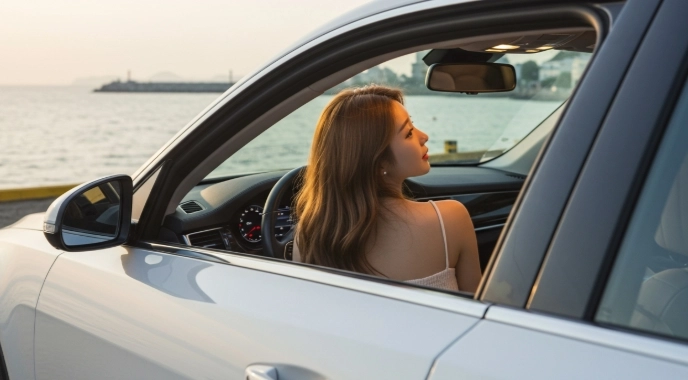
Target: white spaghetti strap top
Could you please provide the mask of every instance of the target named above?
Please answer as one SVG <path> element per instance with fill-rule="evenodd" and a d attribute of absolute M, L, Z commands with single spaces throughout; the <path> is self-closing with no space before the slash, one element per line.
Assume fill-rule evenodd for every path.
<path fill-rule="evenodd" d="M 455 268 L 449 268 L 447 240 L 443 220 L 440 212 L 436 204 L 431 199 L 429 202 L 433 207 L 438 217 L 444 242 L 445 264 L 445 269 L 442 271 L 427 277 L 404 281 L 406 282 L 419 285 L 438 288 L 448 290 L 459 291 L 455 273 Z"/>

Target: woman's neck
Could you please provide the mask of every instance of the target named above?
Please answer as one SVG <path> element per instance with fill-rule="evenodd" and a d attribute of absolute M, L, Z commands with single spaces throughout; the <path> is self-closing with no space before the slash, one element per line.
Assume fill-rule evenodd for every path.
<path fill-rule="evenodd" d="M 385 197 L 381 199 L 381 203 L 384 209 L 390 211 L 397 212 L 401 210 L 405 210 L 409 205 L 408 203 L 409 201 L 403 197 Z"/>

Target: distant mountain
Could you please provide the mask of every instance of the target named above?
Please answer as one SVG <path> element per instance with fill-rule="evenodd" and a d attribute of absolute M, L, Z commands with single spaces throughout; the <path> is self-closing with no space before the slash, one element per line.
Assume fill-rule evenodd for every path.
<path fill-rule="evenodd" d="M 95 87 L 100 86 L 104 84 L 112 82 L 121 78 L 120 76 L 114 75 L 107 75 L 103 76 L 83 77 L 74 79 L 74 81 L 70 84 L 73 86 L 80 86 Z"/>

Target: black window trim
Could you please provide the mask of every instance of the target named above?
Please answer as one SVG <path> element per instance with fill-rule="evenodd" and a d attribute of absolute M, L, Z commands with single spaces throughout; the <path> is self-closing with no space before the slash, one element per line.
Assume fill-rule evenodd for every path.
<path fill-rule="evenodd" d="M 531 310 L 592 321 L 628 223 L 662 136 L 685 82 L 675 78 L 685 78 L 688 70 L 688 35 L 674 32 L 685 28 L 685 15 L 688 11 L 688 3 L 680 0 L 664 0 L 641 46 L 620 92 L 616 98 L 577 184 L 551 245 L 527 306 Z M 618 138 L 626 125 L 636 125 L 635 133 L 626 133 L 622 142 Z M 600 181 L 614 182 L 614 190 L 600 187 Z M 622 170 L 610 171 L 619 165 L 624 165 Z M 571 287 L 574 278 L 576 286 Z"/>
<path fill-rule="evenodd" d="M 537 159 L 510 216 L 504 231 L 498 242 L 481 287 L 479 297 L 485 301 L 520 308 L 525 307 L 529 298 L 552 238 L 587 156 L 638 46 L 661 0 L 628 0 L 617 18 L 597 27 L 602 42 L 593 56 L 579 85 L 572 96 L 561 118 Z M 607 24 L 613 21 L 614 26 L 608 36 Z"/>

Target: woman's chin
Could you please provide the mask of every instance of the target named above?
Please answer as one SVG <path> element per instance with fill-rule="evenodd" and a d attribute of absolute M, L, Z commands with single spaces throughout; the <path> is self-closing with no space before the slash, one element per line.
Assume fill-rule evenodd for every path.
<path fill-rule="evenodd" d="M 419 169 L 417 172 L 410 176 L 408 177 L 414 177 L 421 176 L 427 174 L 430 170 L 430 164 L 428 163 L 427 165 Z"/>

